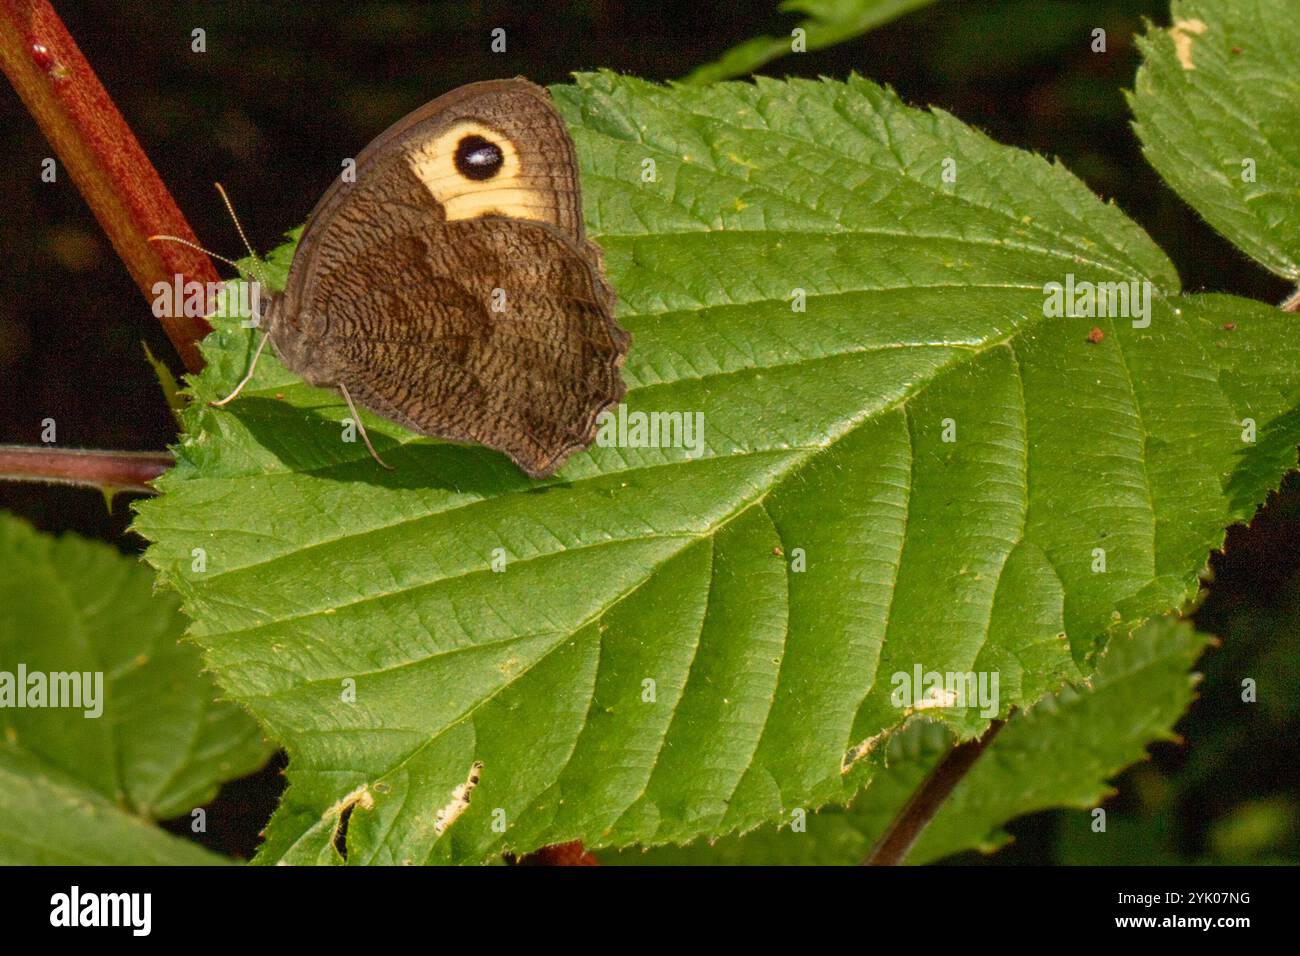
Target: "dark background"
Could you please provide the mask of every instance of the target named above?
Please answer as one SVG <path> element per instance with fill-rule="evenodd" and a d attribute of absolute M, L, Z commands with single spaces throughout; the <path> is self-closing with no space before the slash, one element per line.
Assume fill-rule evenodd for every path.
<path fill-rule="evenodd" d="M 520 74 L 542 84 L 564 82 L 571 71 L 606 67 L 656 80 L 677 78 L 736 43 L 759 34 L 787 35 L 797 18 L 776 13 L 774 0 L 730 2 L 619 2 L 439 3 L 393 2 L 246 3 L 56 0 L 55 5 L 201 239 L 211 249 L 235 258 L 244 252 L 211 183 L 226 185 L 253 244 L 264 251 L 304 218 L 347 157 L 401 115 L 462 82 Z M 912 104 L 940 106 L 1005 143 L 1061 157 L 1068 167 L 1144 226 L 1173 259 L 1188 290 L 1214 290 L 1278 302 L 1289 290 L 1221 239 L 1169 190 L 1141 157 L 1121 91 L 1130 86 L 1139 60 L 1130 39 L 1146 18 L 1167 24 L 1166 0 L 942 0 L 931 7 L 838 47 L 779 59 L 763 73 L 842 77 L 852 70 L 892 85 Z M 1300 858 L 1296 786 L 1300 697 L 1300 481 L 1292 479 L 1249 529 L 1233 528 L 1196 623 L 1226 640 L 1204 660 L 1203 698 L 1179 727 L 1187 746 L 1164 745 L 1118 780 L 1107 838 L 1091 835 L 1085 813 L 1038 813 L 1012 825 L 1018 841 L 990 862 L 1294 862 Z M 57 420 L 61 446 L 158 450 L 173 440 L 175 427 L 140 343 L 181 371 L 167 339 L 70 181 L 40 182 L 40 162 L 52 152 L 11 88 L 0 93 L 0 442 L 37 443 L 43 418 Z M 129 510 L 121 498 L 111 514 L 92 491 L 0 484 L 0 504 L 50 532 L 78 531 L 137 554 L 143 543 L 128 533 Z M 277 800 L 280 762 L 253 778 L 229 785 L 209 811 L 209 846 L 247 856 Z M 1261 702 L 1243 706 L 1238 685 L 1246 675 L 1260 681 Z M 508 52 L 490 53 L 489 34 L 498 25 L 507 31 Z M 207 53 L 191 53 L 191 29 L 206 30 Z M 1107 53 L 1089 49 L 1094 27 L 1107 30 Z"/>

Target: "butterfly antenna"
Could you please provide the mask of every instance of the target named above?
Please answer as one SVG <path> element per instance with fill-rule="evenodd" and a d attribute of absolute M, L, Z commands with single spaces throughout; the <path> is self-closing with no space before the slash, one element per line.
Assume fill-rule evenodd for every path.
<path fill-rule="evenodd" d="M 352 416 L 352 419 L 356 424 L 366 446 L 370 454 L 379 465 L 386 469 L 391 471 L 395 469 L 384 461 L 376 452 L 370 440 L 352 399 L 346 386 L 341 383 L 337 386 L 344 397 Z"/>
<path fill-rule="evenodd" d="M 232 392 L 223 399 L 208 403 L 214 406 L 223 406 L 236 397 L 251 379 L 258 360 L 265 346 L 271 330 L 269 325 L 253 356 L 248 372 Z M 167 241 L 177 243 L 202 252 L 212 258 L 228 264 L 237 269 L 238 265 L 232 260 L 211 251 L 195 243 L 183 238 L 164 234 L 158 234 L 147 237 L 147 241 Z"/>
<path fill-rule="evenodd" d="M 233 205 L 222 185 L 218 182 L 213 184 L 219 193 L 240 237 L 249 253 L 253 263 L 257 266 L 256 273 L 256 278 L 261 282 L 263 286 L 269 288 L 261 260 L 250 243 L 234 210 Z"/>
<path fill-rule="evenodd" d="M 255 278 L 264 288 L 268 286 L 262 262 L 251 245 L 234 210 L 228 195 L 220 183 L 214 183 L 241 239 L 255 266 Z M 258 361 L 270 336 L 271 327 L 268 327 L 258 344 L 245 375 L 232 391 L 222 399 L 211 401 L 210 405 L 216 407 L 224 406 L 238 396 L 253 377 Z M 240 271 L 239 265 L 231 259 L 216 254 L 180 237 L 165 235 L 149 236 L 149 241 L 172 241 L 203 252 L 211 257 L 228 264 Z M 255 323 L 261 317 L 254 316 Z"/>
<path fill-rule="evenodd" d="M 209 250 L 189 240 L 175 236 L 163 234 L 155 234 L 147 237 L 147 241 L 153 242 L 164 241 L 177 243 L 203 253 L 212 258 L 232 266 L 238 269 L 237 264 L 232 260 Z"/>

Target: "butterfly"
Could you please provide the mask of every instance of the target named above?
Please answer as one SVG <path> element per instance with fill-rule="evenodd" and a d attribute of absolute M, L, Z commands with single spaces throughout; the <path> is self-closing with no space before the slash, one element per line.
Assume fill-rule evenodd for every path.
<path fill-rule="evenodd" d="M 574 144 L 547 91 L 521 78 L 468 84 L 439 97 L 392 125 L 355 158 L 355 177 L 336 179 L 310 214 L 281 293 L 270 297 L 261 319 L 268 331 L 256 354 L 269 340 L 284 365 L 311 385 L 338 389 L 355 413 L 356 404 L 420 434 L 502 451 L 532 478 L 551 476 L 569 455 L 593 442 L 601 414 L 617 404 L 625 390 L 620 371 L 632 339 L 614 318 L 616 295 L 605 278 L 600 248 L 586 238 Z M 242 383 L 219 404 L 232 400 L 252 375 L 252 366 Z"/>

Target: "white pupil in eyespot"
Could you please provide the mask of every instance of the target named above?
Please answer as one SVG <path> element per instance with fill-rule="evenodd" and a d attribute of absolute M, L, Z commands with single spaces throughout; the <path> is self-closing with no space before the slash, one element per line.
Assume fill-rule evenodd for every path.
<path fill-rule="evenodd" d="M 460 140 L 455 151 L 455 164 L 458 171 L 467 178 L 477 180 L 489 179 L 499 172 L 504 158 L 500 146 L 478 135 L 469 135 Z"/>

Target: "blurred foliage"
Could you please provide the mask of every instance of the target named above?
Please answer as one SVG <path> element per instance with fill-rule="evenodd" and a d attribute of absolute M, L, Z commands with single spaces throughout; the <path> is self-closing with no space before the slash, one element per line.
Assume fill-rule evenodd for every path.
<path fill-rule="evenodd" d="M 778 7 L 783 13 L 807 13 L 787 35 L 755 37 L 728 50 L 717 59 L 694 69 L 683 81 L 700 84 L 747 76 L 774 60 L 795 53 L 811 52 L 849 40 L 904 14 L 933 2 L 935 0 L 783 0 Z"/>

